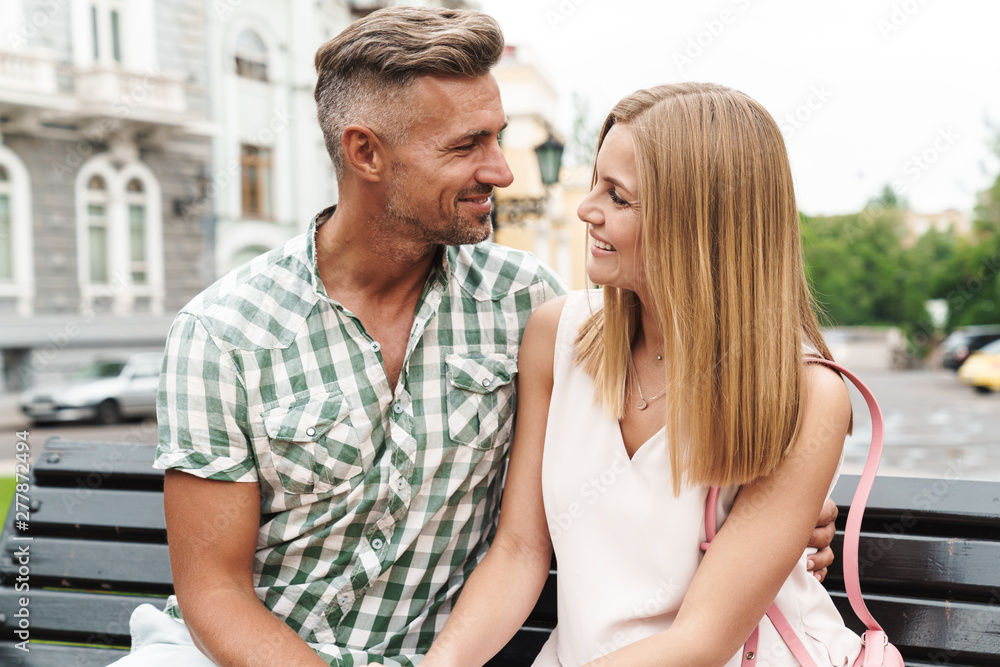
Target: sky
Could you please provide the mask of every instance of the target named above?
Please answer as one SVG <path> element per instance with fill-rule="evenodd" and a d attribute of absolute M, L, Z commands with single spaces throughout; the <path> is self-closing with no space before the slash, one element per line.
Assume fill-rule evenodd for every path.
<path fill-rule="evenodd" d="M 567 137 L 572 135 L 574 92 L 588 101 L 591 123 L 596 129 L 615 102 L 638 88 L 679 81 L 709 81 L 740 89 L 763 104 L 781 125 L 791 159 L 799 209 L 810 215 L 828 215 L 859 211 L 889 183 L 918 212 L 932 213 L 951 208 L 972 212 L 978 192 L 986 188 L 1000 171 L 1000 163 L 989 148 L 1000 121 L 1000 2 L 987 0 L 845 0 L 838 2 L 807 2 L 799 0 L 707 0 L 700 2 L 637 0 L 479 0 L 483 10 L 500 20 L 508 45 L 527 46 L 561 96 L 557 126 Z"/>

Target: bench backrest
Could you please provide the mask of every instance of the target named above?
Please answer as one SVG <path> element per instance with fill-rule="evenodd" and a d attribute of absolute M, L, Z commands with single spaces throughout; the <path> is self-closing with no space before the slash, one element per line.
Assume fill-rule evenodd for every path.
<path fill-rule="evenodd" d="M 133 608 L 147 601 L 160 606 L 172 589 L 162 505 L 162 472 L 151 469 L 152 449 L 150 445 L 79 442 L 53 438 L 31 466 L 28 532 L 16 529 L 18 505 L 12 504 L 0 544 L 0 665 L 105 665 L 125 653 L 130 642 L 128 621 Z M 870 608 L 911 665 L 1000 665 L 1000 483 L 886 477 L 877 481 L 866 515 L 861 544 L 861 582 Z M 491 667 L 529 665 L 556 623 L 556 563 L 529 620 L 499 656 L 489 663 Z M 839 559 L 827 579 L 827 586 L 848 623 L 860 631 L 844 593 Z M 846 475 L 833 495 L 841 509 L 840 530 L 858 478 Z M 22 608 L 27 609 L 30 654 L 19 649 L 17 631 L 25 617 Z M 18 578 L 26 576 L 30 591 L 18 591 Z M 27 565 L 18 561 L 27 545 Z M 20 605 L 22 596 L 30 599 L 27 608 Z M 834 546 L 839 556 L 840 532 Z"/>

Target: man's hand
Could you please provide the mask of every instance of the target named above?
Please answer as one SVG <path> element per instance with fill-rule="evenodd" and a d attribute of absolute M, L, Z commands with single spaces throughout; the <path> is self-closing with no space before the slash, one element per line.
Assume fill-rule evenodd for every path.
<path fill-rule="evenodd" d="M 838 515 L 838 509 L 835 503 L 828 497 L 823 506 L 816 527 L 811 534 L 808 546 L 817 548 L 818 552 L 808 557 L 808 569 L 822 582 L 825 578 L 829 566 L 834 560 L 834 553 L 830 547 L 835 533 L 835 520 Z"/>

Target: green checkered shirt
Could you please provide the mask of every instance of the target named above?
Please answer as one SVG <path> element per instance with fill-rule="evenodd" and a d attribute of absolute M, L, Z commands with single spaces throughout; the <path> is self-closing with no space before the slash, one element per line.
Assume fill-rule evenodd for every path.
<path fill-rule="evenodd" d="M 308 232 L 227 275 L 188 304 L 177 317 L 168 338 L 159 396 L 159 443 L 155 467 L 180 469 L 207 479 L 260 483 L 261 523 L 254 567 L 255 591 L 266 606 L 307 640 L 332 665 L 348 667 L 376 658 L 388 665 L 410 665 L 427 650 L 451 610 L 452 600 L 486 550 L 496 525 L 504 462 L 512 432 L 519 342 L 528 316 L 541 302 L 565 291 L 559 279 L 529 254 L 492 244 L 445 248 L 428 280 L 416 312 L 399 381 L 393 394 L 382 365 L 378 346 L 353 314 L 328 297 L 315 266 L 315 218 Z M 215 508 L 219 533 L 225 533 L 226 508 Z M 178 614 L 172 599 L 167 611 Z"/>

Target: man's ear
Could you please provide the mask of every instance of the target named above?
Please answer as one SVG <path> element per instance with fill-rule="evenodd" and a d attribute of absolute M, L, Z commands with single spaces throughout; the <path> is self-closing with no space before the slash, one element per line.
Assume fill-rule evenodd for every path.
<path fill-rule="evenodd" d="M 370 128 L 360 125 L 350 125 L 344 131 L 342 138 L 342 146 L 346 168 L 354 172 L 359 178 L 371 182 L 379 182 L 388 164 L 385 153 L 385 146 Z"/>

